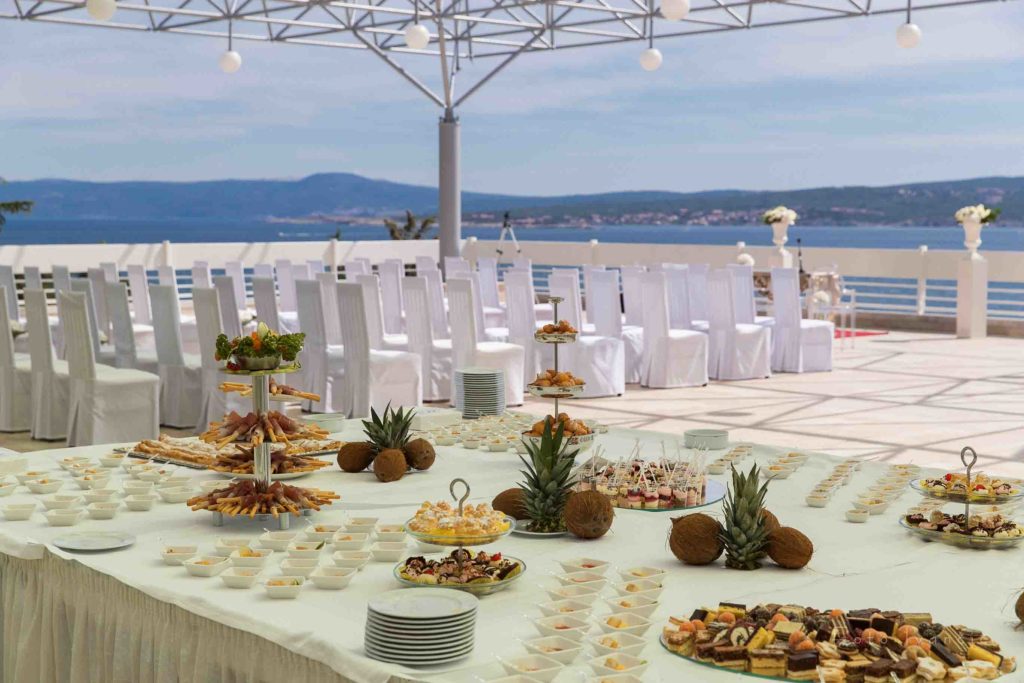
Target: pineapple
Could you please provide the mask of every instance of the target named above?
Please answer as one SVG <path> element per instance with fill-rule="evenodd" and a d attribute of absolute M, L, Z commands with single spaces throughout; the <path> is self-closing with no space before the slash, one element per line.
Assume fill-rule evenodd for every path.
<path fill-rule="evenodd" d="M 758 468 L 755 464 L 745 476 L 732 467 L 732 484 L 723 507 L 725 522 L 720 538 L 725 547 L 726 559 L 726 566 L 733 569 L 752 570 L 760 567 L 760 560 L 766 555 L 767 531 L 762 510 L 767 489 L 767 483 L 759 486 L 759 473 Z"/>
<path fill-rule="evenodd" d="M 563 440 L 564 424 L 559 423 L 553 435 L 551 422 L 546 422 L 539 446 L 528 440 L 525 441 L 529 460 L 520 456 L 526 468 L 523 472 L 527 480 L 519 485 L 524 492 L 524 504 L 530 522 L 529 531 L 547 533 L 565 531 L 563 514 L 572 486 L 570 478 L 577 450 L 568 451 L 568 442 Z"/>
<path fill-rule="evenodd" d="M 414 411 L 405 412 L 401 407 L 395 412 L 388 403 L 382 415 L 378 415 L 371 407 L 371 421 L 363 421 L 365 435 L 375 451 L 373 460 L 374 472 L 379 480 L 387 482 L 398 480 L 404 475 L 408 467 L 404 450 L 409 441 L 409 433 Z"/>

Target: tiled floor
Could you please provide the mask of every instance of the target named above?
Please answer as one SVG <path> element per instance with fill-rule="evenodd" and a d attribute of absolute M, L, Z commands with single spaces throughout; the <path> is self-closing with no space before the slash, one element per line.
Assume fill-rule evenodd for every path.
<path fill-rule="evenodd" d="M 567 409 L 575 416 L 596 418 L 611 425 L 655 430 L 678 434 L 694 426 L 728 428 L 734 440 L 745 440 L 888 460 L 948 467 L 958 466 L 960 448 L 969 444 L 979 452 L 979 465 L 990 471 L 1024 477 L 1024 341 L 1006 338 L 960 341 L 949 336 L 895 332 L 887 335 L 857 339 L 856 348 L 836 349 L 834 372 L 801 375 L 781 374 L 765 380 L 713 383 L 705 388 L 647 390 L 631 385 L 624 397 L 571 402 Z M 0 445 L 19 450 L 51 449 L 54 445 L 30 440 L 27 435 L 0 435 Z M 549 408 L 546 401 L 531 399 L 525 409 L 540 414 Z"/>

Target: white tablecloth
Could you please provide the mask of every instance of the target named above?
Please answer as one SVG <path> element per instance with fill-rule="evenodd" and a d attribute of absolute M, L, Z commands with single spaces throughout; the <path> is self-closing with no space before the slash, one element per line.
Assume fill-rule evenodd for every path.
<path fill-rule="evenodd" d="M 688 615 L 696 607 L 719 602 L 792 602 L 824 608 L 876 608 L 933 613 L 937 620 L 976 626 L 1003 643 L 1007 654 L 1016 655 L 1013 604 L 1020 587 L 1020 550 L 972 551 L 919 541 L 899 527 L 896 518 L 917 496 L 909 489 L 886 513 L 863 524 L 846 523 L 843 515 L 854 495 L 875 481 L 884 464 L 866 464 L 824 509 L 807 508 L 803 498 L 839 459 L 817 453 L 797 474 L 769 486 L 768 507 L 787 525 L 801 529 L 816 545 L 814 559 L 804 571 L 786 571 L 767 564 L 755 572 L 728 571 L 721 562 L 702 568 L 679 564 L 666 547 L 671 514 L 619 510 L 612 531 L 599 541 L 539 540 L 511 535 L 487 548 L 525 559 L 528 572 L 513 588 L 481 599 L 474 656 L 450 668 L 418 671 L 366 659 L 362 647 L 366 602 L 373 594 L 396 588 L 391 563 L 369 563 L 343 591 L 321 591 L 308 584 L 296 601 L 269 600 L 258 585 L 250 590 L 227 589 L 219 578 L 194 578 L 182 568 L 165 566 L 158 555 L 163 543 L 190 538 L 209 553 L 217 536 L 254 536 L 262 530 L 246 523 L 212 527 L 209 515 L 158 501 L 151 512 L 122 511 L 113 521 L 84 520 L 72 530 L 126 530 L 138 536 L 135 546 L 120 552 L 72 555 L 47 544 L 68 529 L 48 527 L 41 511 L 25 522 L 0 522 L 0 566 L 4 608 L 2 667 L 5 681 L 90 680 L 327 680 L 333 677 L 374 683 L 405 679 L 459 682 L 500 676 L 496 658 L 526 654 L 518 640 L 537 635 L 530 620 L 541 616 L 535 604 L 548 600 L 543 588 L 556 586 L 557 560 L 585 556 L 607 559 L 620 569 L 644 565 L 669 571 L 643 656 L 653 662 L 645 681 L 729 680 L 732 674 L 695 666 L 665 652 L 655 641 L 668 615 Z M 473 500 L 487 500 L 519 481 L 521 464 L 513 453 L 498 454 L 441 447 L 433 469 L 382 485 L 369 473 L 345 474 L 335 467 L 294 482 L 336 490 L 343 499 L 315 517 L 318 522 L 342 521 L 346 516 L 379 516 L 382 522 L 404 522 L 423 500 L 447 499 L 450 479 L 461 475 L 473 486 Z M 629 452 L 637 436 L 648 440 L 648 458 L 660 454 L 659 435 L 616 431 L 598 438 L 611 458 Z M 48 451 L 32 456 L 31 466 L 72 454 L 101 455 L 109 446 Z M 754 459 L 762 462 L 784 449 L 756 446 Z M 34 499 L 21 489 L 0 504 Z M 576 680 L 584 658 L 558 681 Z M 282 554 L 275 554 L 266 572 L 273 574 Z M 214 473 L 194 472 L 196 479 L 210 479 Z M 78 491 L 70 480 L 63 492 Z"/>

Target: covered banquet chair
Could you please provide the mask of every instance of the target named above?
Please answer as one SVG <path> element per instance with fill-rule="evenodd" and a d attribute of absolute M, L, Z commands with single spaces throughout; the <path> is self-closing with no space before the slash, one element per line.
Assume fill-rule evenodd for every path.
<path fill-rule="evenodd" d="M 167 285 L 149 285 L 149 291 L 158 365 L 157 371 L 160 378 L 160 424 L 178 428 L 194 428 L 198 421 L 201 403 L 197 398 L 202 395 L 202 362 L 198 356 L 186 356 L 183 349 L 180 320 L 180 311 L 175 287 Z"/>
<path fill-rule="evenodd" d="M 410 351 L 419 355 L 421 359 L 423 383 L 423 397 L 425 401 L 449 400 L 452 382 L 452 348 L 450 339 L 435 339 L 431 322 L 432 313 L 426 278 L 422 276 L 405 277 L 403 289 L 406 306 L 406 326 Z"/>
<path fill-rule="evenodd" d="M 620 291 L 619 272 L 605 269 L 591 271 L 588 299 L 588 315 L 597 335 L 620 338 L 623 342 L 625 354 L 625 383 L 640 383 L 643 365 L 644 331 L 642 324 L 638 326 L 623 324 L 623 315 L 620 300 Z"/>
<path fill-rule="evenodd" d="M 23 354 L 15 354 L 5 287 L 0 287 L 0 388 L 0 432 L 15 432 L 29 430 L 31 426 L 32 372 L 30 358 Z"/>
<path fill-rule="evenodd" d="M 306 401 L 306 409 L 318 413 L 342 412 L 343 397 L 342 384 L 344 372 L 343 346 L 329 343 L 327 337 L 327 318 L 321 282 L 313 280 L 296 280 L 296 287 L 299 322 L 305 337 L 301 358 L 302 368 L 298 374 L 302 389 L 320 395 L 321 401 Z"/>
<path fill-rule="evenodd" d="M 665 271 L 652 271 L 641 275 L 644 313 L 643 358 L 641 376 L 641 385 L 653 388 L 665 388 L 691 386 L 702 386 L 708 384 L 708 355 L 709 337 L 704 333 L 684 327 L 676 328 L 671 324 L 668 278 L 669 274 Z M 673 296 L 681 294 L 686 305 L 685 279 L 686 271 L 681 269 L 683 287 L 681 292 L 678 284 Z"/>
<path fill-rule="evenodd" d="M 158 363 L 155 351 L 149 350 L 140 351 L 137 346 L 135 332 L 130 313 L 127 284 L 121 282 L 105 284 L 106 305 L 111 324 L 111 332 L 115 355 L 113 365 L 117 368 L 132 368 L 154 373 L 158 372 Z M 152 326 L 146 326 L 152 333 Z"/>
<path fill-rule="evenodd" d="M 51 340 L 45 293 L 41 290 L 24 291 L 28 336 L 33 340 L 29 347 L 31 366 L 31 433 L 33 439 L 50 440 L 64 439 L 67 434 L 67 422 L 70 388 L 70 379 L 67 362 L 56 358 Z"/>
<path fill-rule="evenodd" d="M 734 310 L 735 298 L 732 289 L 733 278 L 726 269 L 716 269 L 709 274 L 707 281 L 708 290 L 709 378 L 723 380 L 738 380 L 770 377 L 771 373 L 771 328 L 759 325 L 737 323 Z"/>
<path fill-rule="evenodd" d="M 244 415 L 251 411 L 251 399 L 239 397 L 237 393 L 225 393 L 219 390 L 219 385 L 223 378 L 216 357 L 216 338 L 221 332 L 221 316 L 217 291 L 212 288 L 196 288 L 192 293 L 196 319 L 196 326 L 202 371 L 201 394 L 196 399 L 199 405 L 199 414 L 196 426 L 196 434 L 204 431 L 210 422 L 221 419 L 228 411 L 235 410 Z M 248 378 L 240 377 L 232 381 L 244 381 Z"/>
<path fill-rule="evenodd" d="M 791 268 L 771 268 L 771 283 L 775 316 L 772 370 L 780 372 L 814 372 L 831 371 L 835 330 L 832 321 L 801 318 L 801 312 L 798 270 Z"/>

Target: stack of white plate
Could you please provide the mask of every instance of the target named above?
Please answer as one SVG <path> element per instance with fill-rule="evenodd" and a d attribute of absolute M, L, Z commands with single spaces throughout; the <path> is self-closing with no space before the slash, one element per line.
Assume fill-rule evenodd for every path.
<path fill-rule="evenodd" d="M 502 415 L 505 411 L 505 379 L 503 371 L 498 369 L 471 367 L 455 371 L 456 407 L 462 411 L 464 418 L 470 419 L 488 415 Z"/>
<path fill-rule="evenodd" d="M 459 591 L 437 588 L 393 590 L 373 597 L 368 603 L 368 608 L 364 643 L 367 656 L 378 660 L 410 666 L 430 666 L 448 663 L 467 657 L 473 650 L 478 599 L 471 594 Z"/>

